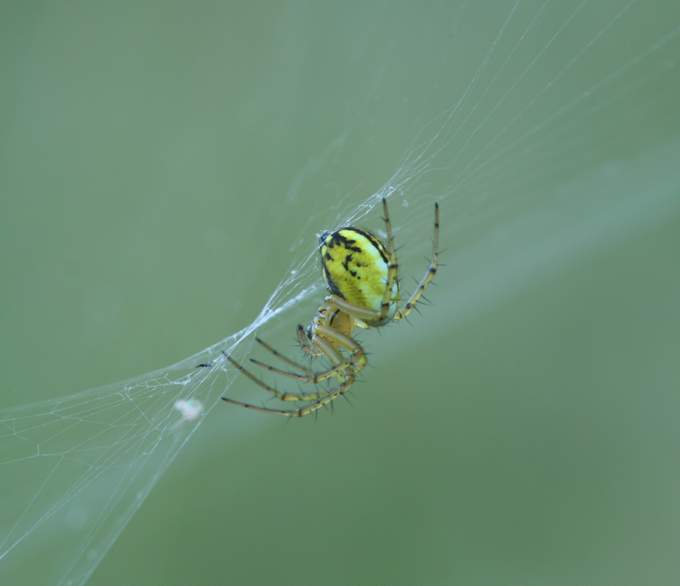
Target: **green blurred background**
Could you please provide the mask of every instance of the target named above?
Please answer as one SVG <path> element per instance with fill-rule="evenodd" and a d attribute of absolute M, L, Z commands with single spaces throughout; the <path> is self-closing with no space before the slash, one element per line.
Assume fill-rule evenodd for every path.
<path fill-rule="evenodd" d="M 418 176 L 392 207 L 406 277 L 421 275 L 429 245 L 432 201 L 441 200 L 445 268 L 421 318 L 362 336 L 372 362 L 352 401 L 317 419 L 286 422 L 220 404 L 211 412 L 95 571 L 89 584 L 370 584 L 669 584 L 678 582 L 680 329 L 678 255 L 680 240 L 680 121 L 677 111 L 680 9 L 675 2 L 575 2 L 326 3 L 310 2 L 5 2 L 0 9 L 0 200 L 2 408 L 28 404 L 127 378 L 177 361 L 250 323 L 288 270 L 313 250 L 316 231 L 332 226 L 399 170 L 403 155 L 435 135 L 446 109 L 465 99 L 436 143 L 432 174 Z M 318 296 L 271 322 L 261 335 L 292 353 L 294 324 L 313 315 Z M 17 584 L 44 583 L 37 565 L 13 576 Z M 260 396 L 249 382 L 238 379 L 228 391 L 243 398 Z M 377 210 L 364 223 L 379 228 Z"/>

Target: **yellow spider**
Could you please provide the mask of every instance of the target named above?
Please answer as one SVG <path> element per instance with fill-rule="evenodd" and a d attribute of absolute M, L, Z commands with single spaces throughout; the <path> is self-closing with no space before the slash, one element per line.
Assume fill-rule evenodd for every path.
<path fill-rule="evenodd" d="M 346 393 L 367 363 L 366 355 L 361 345 L 350 336 L 354 328 L 381 327 L 393 320 L 401 320 L 411 312 L 435 276 L 438 267 L 439 207 L 435 202 L 432 259 L 416 289 L 402 308 L 398 308 L 399 294 L 398 266 L 387 202 L 383 197 L 382 204 L 387 239 L 385 244 L 373 233 L 353 227 L 345 227 L 333 232 L 326 232 L 320 235 L 320 253 L 323 272 L 329 292 L 308 327 L 297 325 L 297 337 L 304 352 L 313 357 L 324 357 L 330 361 L 330 367 L 320 372 L 314 371 L 290 359 L 259 338 L 255 340 L 278 359 L 296 370 L 285 370 L 251 358 L 252 363 L 271 372 L 303 382 L 315 384 L 332 379 L 338 379 L 337 385 L 329 389 L 296 393 L 280 391 L 259 378 L 227 355 L 227 360 L 245 376 L 280 400 L 307 403 L 296 409 L 273 408 L 246 403 L 222 396 L 224 401 L 259 411 L 293 417 L 302 417 L 315 412 Z"/>

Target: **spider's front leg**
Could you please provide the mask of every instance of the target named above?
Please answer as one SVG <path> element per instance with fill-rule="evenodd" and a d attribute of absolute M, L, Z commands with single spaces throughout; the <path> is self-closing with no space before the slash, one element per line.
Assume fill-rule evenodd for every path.
<path fill-rule="evenodd" d="M 339 397 L 344 395 L 355 381 L 354 377 L 350 374 L 340 385 L 323 396 L 302 407 L 295 409 L 274 408 L 256 405 L 240 401 L 226 397 L 222 397 L 223 401 L 256 411 L 268 413 L 272 413 L 289 417 L 303 417 L 311 414 L 326 406 Z M 238 367 L 237 363 L 234 364 Z"/>
<path fill-rule="evenodd" d="M 255 340 L 276 357 L 302 372 L 303 373 L 293 371 L 285 370 L 253 358 L 248 359 L 254 364 L 271 372 L 303 382 L 313 384 L 317 384 L 334 377 L 341 378 L 344 371 L 349 365 L 343 361 L 341 356 L 331 348 L 325 346 L 323 341 L 320 343 L 310 341 L 304 332 L 303 326 L 298 325 L 298 333 L 304 336 L 309 349 L 306 351 L 313 356 L 319 356 L 324 355 L 330 360 L 333 365 L 331 368 L 318 372 L 304 366 L 289 358 L 259 338 Z"/>
<path fill-rule="evenodd" d="M 323 391 L 293 393 L 280 391 L 262 380 L 229 356 L 225 355 L 230 364 L 245 376 L 283 402 L 295 401 L 302 402 L 306 401 L 310 403 L 298 409 L 289 409 L 265 407 L 243 402 L 226 397 L 221 397 L 224 401 L 262 412 L 268 412 L 293 417 L 302 417 L 317 411 L 345 393 L 355 381 L 355 371 L 352 363 L 343 360 L 342 355 L 328 342 L 319 337 L 314 337 L 312 343 L 334 363 L 334 367 L 328 370 L 341 379 L 340 384 L 336 387 Z M 274 353 L 278 357 L 294 365 L 298 364 L 283 355 L 267 344 L 258 339 L 263 346 Z M 254 361 L 258 364 L 262 365 L 270 370 L 293 377 L 302 376 Z"/>
<path fill-rule="evenodd" d="M 344 348 L 350 352 L 350 360 L 351 368 L 355 374 L 363 369 L 367 363 L 367 358 L 362 346 L 355 340 L 328 326 L 317 326 L 317 337 L 321 338 L 325 338 Z"/>
<path fill-rule="evenodd" d="M 291 401 L 317 401 L 327 396 L 332 391 L 297 392 L 299 393 L 287 392 L 281 391 L 267 383 L 258 377 L 229 356 L 225 357 L 233 367 L 256 384 L 270 393 L 279 400 L 284 402 Z M 238 402 L 222 396 L 223 400 L 230 402 Z"/>

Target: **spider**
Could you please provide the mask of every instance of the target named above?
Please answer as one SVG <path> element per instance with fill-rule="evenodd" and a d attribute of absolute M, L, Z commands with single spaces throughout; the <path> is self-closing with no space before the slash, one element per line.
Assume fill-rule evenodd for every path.
<path fill-rule="evenodd" d="M 273 373 L 305 383 L 316 384 L 335 379 L 335 385 L 328 389 L 309 392 L 282 392 L 264 381 L 226 354 L 226 359 L 245 376 L 283 402 L 299 402 L 305 404 L 295 409 L 266 407 L 222 397 L 225 402 L 262 412 L 277 414 L 289 417 L 302 417 L 316 412 L 345 394 L 357 379 L 357 374 L 367 365 L 367 357 L 360 343 L 350 336 L 355 328 L 382 327 L 388 323 L 406 318 L 415 307 L 434 278 L 438 269 L 439 207 L 435 202 L 432 258 L 427 270 L 404 306 L 400 308 L 398 265 L 387 201 L 383 197 L 382 204 L 386 238 L 385 243 L 371 232 L 351 226 L 324 233 L 319 236 L 321 264 L 329 293 L 307 327 L 297 325 L 297 337 L 303 352 L 312 357 L 325 357 L 330 363 L 329 369 L 315 371 L 289 358 L 258 337 L 256 341 L 276 358 L 295 370 L 287 370 L 250 358 L 250 362 Z"/>

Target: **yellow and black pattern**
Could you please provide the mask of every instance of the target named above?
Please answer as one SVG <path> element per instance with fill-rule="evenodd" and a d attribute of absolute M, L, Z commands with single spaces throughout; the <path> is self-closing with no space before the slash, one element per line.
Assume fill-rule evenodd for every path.
<path fill-rule="evenodd" d="M 327 285 L 330 291 L 353 305 L 376 311 L 380 310 L 388 280 L 389 255 L 381 241 L 374 235 L 367 231 L 349 227 L 324 235 L 320 250 L 322 266 Z M 389 305 L 398 301 L 398 286 L 395 281 Z"/>

